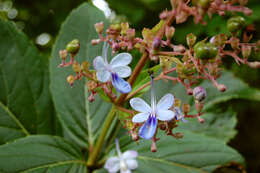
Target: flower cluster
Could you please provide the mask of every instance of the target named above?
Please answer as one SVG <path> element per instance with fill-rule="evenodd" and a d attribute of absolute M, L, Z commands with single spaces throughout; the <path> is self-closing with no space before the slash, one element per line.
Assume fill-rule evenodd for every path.
<path fill-rule="evenodd" d="M 115 106 L 117 111 L 129 115 L 120 117 L 119 118 L 132 136 L 133 140 L 138 140 L 140 137 L 144 139 L 152 140 L 151 150 L 156 152 L 156 134 L 159 129 L 164 131 L 168 135 L 178 138 L 182 137 L 182 133 L 173 133 L 172 130 L 177 127 L 178 121 L 187 122 L 186 118 L 197 118 L 199 122 L 203 123 L 204 121 L 201 117 L 203 114 L 203 102 L 207 95 L 205 89 L 199 86 L 195 87 L 201 80 L 209 80 L 219 91 L 223 92 L 227 89 L 225 85 L 217 82 L 217 78 L 221 76 L 221 71 L 222 59 L 227 58 L 233 58 L 237 64 L 244 64 L 254 68 L 260 68 L 260 62 L 253 62 L 248 60 L 252 53 L 259 51 L 260 43 L 259 41 L 255 43 L 251 42 L 252 36 L 247 33 L 255 28 L 251 26 L 245 26 L 245 19 L 241 16 L 232 16 L 227 22 L 227 28 L 230 34 L 218 34 L 209 39 L 208 38 L 198 41 L 196 36 L 191 33 L 186 36 L 186 45 L 171 43 L 176 28 L 171 24 L 175 22 L 178 24 L 186 21 L 189 17 L 193 17 L 195 23 L 207 24 L 203 19 L 207 13 L 210 18 L 212 14 L 217 14 L 223 16 L 227 11 L 236 12 L 241 12 L 247 15 L 251 15 L 251 10 L 245 7 L 246 0 L 233 1 L 211 0 L 193 0 L 192 2 L 184 0 L 171 0 L 172 10 L 165 10 L 160 15 L 160 22 L 153 29 L 144 28 L 142 32 L 142 37 L 136 37 L 135 33 L 135 29 L 131 28 L 128 23 L 112 24 L 105 31 L 103 21 L 94 25 L 99 38 L 91 41 L 93 45 L 104 43 L 102 55 L 94 58 L 93 62 L 94 70 L 90 68 L 90 62 L 82 62 L 81 64 L 75 60 L 75 55 L 79 52 L 80 46 L 79 40 L 75 39 L 68 43 L 65 50 L 60 50 L 60 55 L 62 62 L 58 67 L 64 67 L 71 66 L 76 74 L 67 76 L 67 80 L 72 87 L 73 82 L 84 77 L 88 78 L 87 86 L 90 93 L 89 101 L 94 101 L 97 93 L 105 95 Z M 190 105 L 186 103 L 181 104 L 181 100 L 177 99 L 170 92 L 161 98 L 158 103 L 155 96 L 154 87 L 154 81 L 161 80 L 169 81 L 182 84 L 185 88 L 188 95 L 193 95 L 197 113 L 194 115 L 189 114 L 190 110 Z M 151 76 L 151 81 L 143 84 L 132 91 L 132 86 L 148 60 L 153 61 L 161 66 L 161 73 L 156 76 Z M 126 53 L 134 49 L 138 50 L 142 55 L 133 71 L 129 66 L 132 60 L 131 53 Z M 136 98 L 143 90 L 151 85 L 151 107 L 142 98 Z M 112 55 L 116 54 L 109 63 L 108 60 L 110 55 L 109 46 L 112 50 Z M 132 109 L 127 107 L 128 99 Z M 70 61 L 66 61 L 68 54 L 70 55 Z M 117 97 L 116 92 L 123 93 Z M 128 78 L 127 81 L 122 78 Z"/>

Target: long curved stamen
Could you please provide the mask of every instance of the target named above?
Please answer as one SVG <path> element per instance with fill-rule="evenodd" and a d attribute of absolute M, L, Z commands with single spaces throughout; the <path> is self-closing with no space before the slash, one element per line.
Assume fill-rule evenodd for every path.
<path fill-rule="evenodd" d="M 118 139 L 115 139 L 116 147 L 116 149 L 118 156 L 121 156 L 121 153 Z"/>
<path fill-rule="evenodd" d="M 108 64 L 107 56 L 108 52 L 109 44 L 106 42 L 104 42 L 102 50 L 102 57 L 103 57 L 106 64 Z"/>
<path fill-rule="evenodd" d="M 153 74 L 150 75 L 151 81 L 151 102 L 152 112 L 152 116 L 155 116 L 156 108 L 156 97 L 154 93 L 154 85 Z"/>

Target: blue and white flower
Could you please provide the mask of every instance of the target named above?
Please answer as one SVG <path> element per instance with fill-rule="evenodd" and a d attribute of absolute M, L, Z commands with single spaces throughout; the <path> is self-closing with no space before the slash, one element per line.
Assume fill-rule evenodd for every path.
<path fill-rule="evenodd" d="M 168 93 L 159 100 L 158 104 L 156 104 L 156 100 L 154 92 L 153 79 L 151 76 L 151 106 L 148 105 L 143 99 L 139 98 L 133 98 L 130 100 L 130 104 L 132 108 L 140 113 L 136 114 L 132 119 L 132 122 L 137 123 L 141 123 L 145 122 L 141 127 L 139 130 L 139 136 L 143 138 L 144 139 L 152 139 L 152 138 L 156 132 L 157 126 L 157 122 L 158 120 L 163 121 L 168 121 L 174 118 L 175 117 L 175 113 L 169 109 L 173 106 L 174 102 L 174 97 L 173 95 Z"/>
<path fill-rule="evenodd" d="M 104 168 L 108 170 L 109 173 L 115 173 L 119 171 L 120 169 L 120 173 L 131 173 L 131 170 L 135 169 L 138 167 L 138 163 L 136 160 L 136 158 L 138 155 L 137 151 L 131 150 L 127 150 L 126 152 L 122 153 L 121 153 L 119 145 L 118 140 L 116 140 L 116 148 L 118 156 L 119 157 L 112 157 L 107 160 L 104 166 Z"/>
<path fill-rule="evenodd" d="M 107 55 L 108 45 L 107 47 L 105 43 L 104 45 L 103 50 L 103 57 L 101 56 L 96 57 L 93 62 L 94 67 L 96 71 L 96 73 L 97 79 L 101 82 L 105 82 L 112 81 L 112 85 L 116 88 L 116 90 L 122 93 L 129 93 L 131 90 L 131 85 L 123 79 L 122 78 L 130 77 L 131 73 L 131 68 L 127 65 L 131 63 L 132 59 L 132 58 L 131 54 L 127 53 L 121 53 L 117 55 L 112 59 L 110 63 L 108 63 L 107 59 Z"/>

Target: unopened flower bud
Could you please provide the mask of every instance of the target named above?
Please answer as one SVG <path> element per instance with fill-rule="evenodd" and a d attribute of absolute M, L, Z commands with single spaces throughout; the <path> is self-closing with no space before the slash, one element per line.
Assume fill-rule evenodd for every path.
<path fill-rule="evenodd" d="M 129 25 L 126 21 L 126 23 L 121 23 L 121 33 L 119 34 L 123 35 L 126 35 L 128 28 L 129 30 Z"/>
<path fill-rule="evenodd" d="M 226 90 L 226 86 L 223 84 L 218 84 L 217 87 L 218 90 L 222 92 L 225 92 Z"/>
<path fill-rule="evenodd" d="M 186 38 L 187 43 L 189 47 L 193 47 L 194 43 L 195 45 L 196 40 L 196 36 L 192 33 L 191 33 L 187 35 Z"/>
<path fill-rule="evenodd" d="M 103 32 L 104 28 L 104 22 L 101 22 L 97 23 L 94 25 L 97 33 L 100 34 Z"/>
<path fill-rule="evenodd" d="M 121 25 L 119 24 L 111 24 L 110 27 L 110 29 L 118 31 L 122 30 L 121 29 Z"/>
<path fill-rule="evenodd" d="M 187 89 L 187 94 L 190 95 L 194 94 L 193 93 L 193 90 L 190 88 Z"/>
<path fill-rule="evenodd" d="M 93 81 L 88 81 L 86 84 L 89 90 L 93 90 L 97 87 L 97 83 Z"/>
<path fill-rule="evenodd" d="M 179 99 L 175 99 L 174 106 L 175 107 L 180 107 L 181 105 L 181 100 Z"/>
<path fill-rule="evenodd" d="M 96 45 L 100 43 L 100 39 L 93 39 L 92 41 L 91 39 L 91 44 L 94 45 Z"/>
<path fill-rule="evenodd" d="M 177 46 L 173 46 L 174 51 L 177 52 L 184 53 L 185 51 L 185 47 L 183 45 L 179 45 Z"/>
<path fill-rule="evenodd" d="M 204 123 L 205 120 L 199 116 L 197 118 L 200 123 Z"/>
<path fill-rule="evenodd" d="M 203 87 L 199 86 L 197 88 L 196 86 L 193 90 L 193 95 L 194 99 L 199 101 L 199 102 L 203 101 L 206 97 L 207 95 L 206 91 Z"/>
<path fill-rule="evenodd" d="M 165 130 L 166 128 L 166 124 L 160 124 L 160 126 L 159 126 L 161 130 Z"/>
<path fill-rule="evenodd" d="M 92 94 L 88 97 L 88 101 L 91 102 L 95 101 L 95 98 L 93 93 L 90 93 Z"/>
<path fill-rule="evenodd" d="M 73 86 L 75 78 L 73 75 L 69 75 L 67 78 L 67 82 L 72 86 Z"/>
<path fill-rule="evenodd" d="M 153 39 L 152 47 L 154 50 L 158 50 L 160 47 L 161 43 L 161 39 L 159 37 L 155 37 L 154 41 Z"/>
<path fill-rule="evenodd" d="M 234 49 L 239 49 L 239 42 L 240 42 L 238 38 L 233 37 L 230 39 L 231 43 L 231 47 Z"/>
<path fill-rule="evenodd" d="M 190 110 L 190 105 L 186 103 L 185 102 L 182 106 L 183 113 L 186 115 L 186 113 L 187 115 Z"/>
<path fill-rule="evenodd" d="M 75 39 L 71 41 L 67 44 L 66 49 L 68 53 L 75 54 L 79 51 L 80 47 L 80 44 L 78 39 Z"/>
<path fill-rule="evenodd" d="M 135 132 L 131 132 L 132 140 L 134 141 L 138 141 L 139 139 L 139 137 L 137 133 Z"/>
<path fill-rule="evenodd" d="M 251 52 L 251 47 L 249 46 L 243 45 L 242 48 L 242 54 L 245 59 L 246 59 L 250 56 Z"/>
<path fill-rule="evenodd" d="M 91 66 L 90 65 L 87 61 L 83 61 L 81 65 L 81 70 L 85 71 L 85 72 L 89 70 L 87 69 Z"/>
<path fill-rule="evenodd" d="M 72 69 L 75 71 L 73 72 L 79 73 L 81 71 L 81 67 L 79 63 L 76 62 L 72 64 Z"/>
<path fill-rule="evenodd" d="M 171 40 L 175 32 L 175 28 L 173 27 L 166 27 L 165 32 L 165 33 L 167 40 Z"/>
<path fill-rule="evenodd" d="M 126 35 L 129 40 L 130 40 L 134 39 L 135 35 L 135 29 L 127 29 L 126 31 Z"/>
<path fill-rule="evenodd" d="M 60 50 L 59 53 L 60 58 L 64 60 L 66 59 L 67 55 L 67 51 L 65 50 Z"/>
<path fill-rule="evenodd" d="M 256 62 L 248 62 L 248 65 L 252 68 L 260 68 L 260 62 L 254 61 Z"/>

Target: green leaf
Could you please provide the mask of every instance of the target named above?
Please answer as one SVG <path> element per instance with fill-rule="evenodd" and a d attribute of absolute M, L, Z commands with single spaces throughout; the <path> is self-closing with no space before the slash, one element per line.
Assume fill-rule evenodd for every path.
<path fill-rule="evenodd" d="M 157 143 L 157 149 L 158 149 L 156 153 L 151 153 L 150 148 L 151 142 L 142 140 L 137 143 L 131 142 L 127 144 L 123 144 L 123 141 L 121 141 L 121 151 L 132 150 L 138 151 L 138 168 L 132 172 L 139 173 L 147 172 L 166 173 L 174 172 L 183 173 L 204 173 L 211 172 L 217 167 L 221 165 L 229 163 L 233 161 L 240 163 L 243 163 L 244 161 L 240 154 L 233 149 L 227 146 L 223 141 L 212 138 L 186 130 L 181 131 L 184 135 L 184 138 L 180 139 L 176 139 L 161 133 L 157 136 L 161 139 Z M 115 156 L 116 154 L 115 150 L 110 152 L 110 156 Z M 95 172 L 97 173 L 102 172 L 102 170 Z"/>
<path fill-rule="evenodd" d="M 195 133 L 202 134 L 206 135 L 207 136 L 216 138 L 227 142 L 231 139 L 236 135 L 236 132 L 235 127 L 237 122 L 236 113 L 231 111 L 230 111 L 223 112 L 206 112 L 206 113 L 203 117 L 205 121 L 204 123 L 199 123 L 197 119 L 196 118 L 192 118 L 188 119 L 188 123 L 180 123 L 180 128 L 179 126 L 176 130 L 180 129 L 184 129 L 189 130 Z"/>
<path fill-rule="evenodd" d="M 24 34 L 17 30 L 14 24 L 6 21 L 0 20 L 0 82 L 0 145 L 14 139 L 28 135 L 31 133 L 45 133 L 49 134 L 54 132 L 54 128 L 53 107 L 49 90 L 48 64 L 46 58 L 41 56 L 34 46 L 32 45 Z"/>
<path fill-rule="evenodd" d="M 66 77 L 71 74 L 73 74 L 72 67 L 60 68 L 56 67 L 62 62 L 59 56 L 59 50 L 65 49 L 67 43 L 76 38 L 80 40 L 80 50 L 75 59 L 80 63 L 85 60 L 92 64 L 93 59 L 97 56 L 102 54 L 102 45 L 94 46 L 91 45 L 91 40 L 98 37 L 94 27 L 95 23 L 103 21 L 105 22 L 105 27 L 109 25 L 101 11 L 91 5 L 84 3 L 79 7 L 71 12 L 71 13 L 62 26 L 58 37 L 55 43 L 50 64 L 51 87 L 50 86 L 59 120 L 61 121 L 62 125 L 72 140 L 81 146 L 87 147 L 88 142 L 92 145 L 101 128 L 105 117 L 108 113 L 112 105 L 105 102 L 97 95 L 95 97 L 95 101 L 91 103 L 88 102 L 88 91 L 84 80 L 76 81 L 72 89 L 66 81 Z"/>
<path fill-rule="evenodd" d="M 71 144 L 63 139 L 59 137 L 54 137 L 45 135 L 41 135 L 33 136 L 34 135 L 28 137 L 20 139 L 11 143 L 0 146 L 0 172 L 2 171 L 6 173 L 16 173 L 29 172 L 38 173 L 49 172 L 62 173 L 66 172 L 77 173 L 87 173 L 86 163 L 83 158 L 80 151 L 76 146 Z"/>

